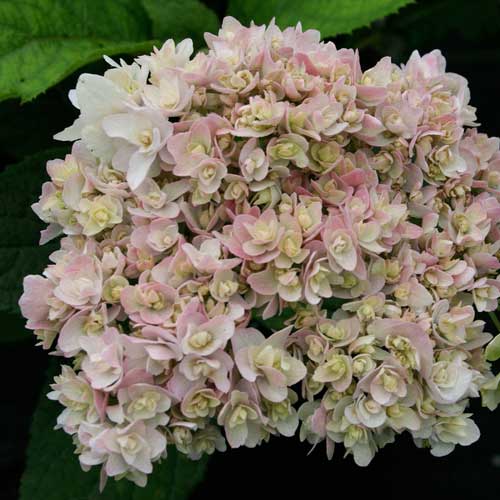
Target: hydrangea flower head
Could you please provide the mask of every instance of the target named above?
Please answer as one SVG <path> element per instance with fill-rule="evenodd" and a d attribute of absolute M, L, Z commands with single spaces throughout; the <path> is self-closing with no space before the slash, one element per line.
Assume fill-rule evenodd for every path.
<path fill-rule="evenodd" d="M 42 276 L 26 276 L 19 306 L 42 346 L 67 359 L 48 396 L 64 406 L 56 424 L 75 439 L 82 467 L 101 466 L 103 479 L 122 476 L 142 486 L 170 444 L 191 458 L 240 446 L 254 447 L 274 436 L 296 434 L 314 445 L 324 441 L 328 457 L 340 443 L 359 466 L 366 466 L 380 449 L 404 432 L 437 457 L 478 440 L 479 432 L 467 409 L 470 399 L 481 395 L 490 409 L 499 404 L 498 382 L 483 354 L 492 337 L 477 313 L 495 310 L 500 293 L 500 140 L 478 133 L 466 79 L 446 71 L 445 59 L 438 50 L 424 55 L 414 52 L 406 64 L 397 65 L 387 57 L 363 71 L 356 51 L 320 41 L 319 31 L 242 24 L 226 17 L 218 34 L 206 34 L 208 51 L 193 55 L 192 41 L 170 41 L 129 65 L 106 59 L 112 67 L 102 76 L 82 74 L 70 95 L 81 116 L 55 138 L 74 142 L 70 155 L 47 163 L 48 180 L 32 210 L 47 224 L 40 242 L 63 236 Z M 268 318 L 283 319 L 279 327 L 269 328 Z"/>

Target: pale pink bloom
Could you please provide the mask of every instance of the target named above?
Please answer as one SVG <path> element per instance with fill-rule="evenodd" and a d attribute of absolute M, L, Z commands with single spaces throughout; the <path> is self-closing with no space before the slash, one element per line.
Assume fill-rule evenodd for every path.
<path fill-rule="evenodd" d="M 467 364 L 464 361 L 465 354 L 458 353 L 450 359 L 443 359 L 435 362 L 432 366 L 432 370 L 429 376 L 426 378 L 426 382 L 432 395 L 436 402 L 444 404 L 452 404 L 467 396 L 469 391 L 474 374 Z"/>
<path fill-rule="evenodd" d="M 160 458 L 166 451 L 167 442 L 165 436 L 151 424 L 142 421 L 138 421 L 122 427 L 117 426 L 106 430 L 94 439 L 97 447 L 108 453 L 107 459 L 103 467 L 107 476 L 112 477 L 132 473 L 132 479 L 140 486 L 146 486 L 146 474 L 153 472 L 152 463 Z"/>
<path fill-rule="evenodd" d="M 500 296 L 500 283 L 498 280 L 488 279 L 484 277 L 475 282 L 472 287 L 472 293 L 474 304 L 479 312 L 486 311 L 495 311 L 498 307 L 498 300 Z"/>
<path fill-rule="evenodd" d="M 108 194 L 100 196 L 96 196 L 92 198 L 83 198 L 78 202 L 77 207 L 76 219 L 82 228 L 81 231 L 85 236 L 93 236 L 106 229 L 111 228 L 123 221 L 123 206 L 121 200 Z"/>
<path fill-rule="evenodd" d="M 344 123 L 339 120 L 342 114 L 343 108 L 342 104 L 331 99 L 326 94 L 320 94 L 307 99 L 297 106 L 288 108 L 286 118 L 289 131 L 299 135 L 308 136 L 318 141 L 321 140 L 321 133 L 326 136 L 333 136 L 340 133 L 348 127 L 348 123 Z"/>
<path fill-rule="evenodd" d="M 134 368 L 141 369 L 153 375 L 159 375 L 165 372 L 169 373 L 174 363 L 180 361 L 183 355 L 174 332 L 157 326 L 147 326 L 141 329 L 140 336 L 127 335 L 122 339 L 129 367 Z"/>
<path fill-rule="evenodd" d="M 118 307 L 111 307 L 109 310 L 103 303 L 99 308 L 95 309 L 91 308 L 81 310 L 65 322 L 59 334 L 57 346 L 63 352 L 66 357 L 71 357 L 78 353 L 82 348 L 80 343 L 81 337 L 92 336 L 100 336 L 109 324 L 115 319 L 119 312 Z"/>
<path fill-rule="evenodd" d="M 146 84 L 148 77 L 148 67 L 139 65 L 135 62 L 128 64 L 121 58 L 119 64 L 105 54 L 104 59 L 112 68 L 105 71 L 104 76 L 117 84 L 121 88 L 127 92 L 135 102 L 140 102 L 140 92 Z"/>
<path fill-rule="evenodd" d="M 331 270 L 328 264 L 328 260 L 326 256 L 318 257 L 316 253 L 312 253 L 310 259 L 308 260 L 303 272 L 304 296 L 308 303 L 313 304 L 317 304 L 323 299 L 332 297 L 333 294 L 332 285 L 340 283 L 341 281 L 336 273 Z"/>
<path fill-rule="evenodd" d="M 47 394 L 48 399 L 59 401 L 65 408 L 61 414 L 57 417 L 57 426 L 63 428 L 67 433 L 72 434 L 76 431 L 82 422 L 97 423 L 99 419 L 94 400 L 94 391 L 83 375 L 79 374 L 77 375 L 71 367 L 64 365 L 61 368 L 61 374 L 53 379 L 55 383 L 51 384 L 52 391 Z"/>
<path fill-rule="evenodd" d="M 268 425 L 280 434 L 284 436 L 290 437 L 294 435 L 298 427 L 299 423 L 298 413 L 293 406 L 298 400 L 298 396 L 293 390 L 289 389 L 287 398 L 279 403 L 276 403 L 264 400 L 264 404 L 266 416 L 268 419 Z"/>
<path fill-rule="evenodd" d="M 356 464 L 360 466 L 367 466 L 373 458 L 376 450 L 376 447 L 373 436 L 369 429 L 362 425 L 353 424 L 346 418 L 347 409 L 353 402 L 353 397 L 344 397 L 337 404 L 326 426 L 327 434 L 330 439 L 334 442 L 343 443 L 347 453 L 352 454 Z"/>
<path fill-rule="evenodd" d="M 337 319 L 335 314 L 333 319 L 323 318 L 319 319 L 316 327 L 321 336 L 327 340 L 329 345 L 335 348 L 347 346 L 353 342 L 358 336 L 361 330 L 361 325 L 359 320 L 356 316 L 348 317 L 342 317 L 343 315 L 339 314 Z"/>
<path fill-rule="evenodd" d="M 340 354 L 334 349 L 330 349 L 326 354 L 323 363 L 316 368 L 313 374 L 313 379 L 315 382 L 326 383 L 330 383 L 331 385 L 336 391 L 341 392 L 345 391 L 350 385 L 352 381 L 352 361 L 350 357 L 344 354 Z"/>
<path fill-rule="evenodd" d="M 327 252 L 328 261 L 332 269 L 337 272 L 341 272 L 343 270 L 351 272 L 362 277 L 366 272 L 364 263 L 359 249 L 354 234 L 346 229 L 341 222 L 334 218 L 330 218 L 326 223 L 322 231 L 322 239 L 325 245 Z"/>
<path fill-rule="evenodd" d="M 265 270 L 257 273 L 252 274 L 247 278 L 247 282 L 257 293 L 268 296 L 272 296 L 278 294 L 280 298 L 289 302 L 296 302 L 302 297 L 302 284 L 300 278 L 298 269 L 280 269 L 275 267 L 271 264 L 268 264 Z"/>
<path fill-rule="evenodd" d="M 164 425 L 169 421 L 166 412 L 171 407 L 171 401 L 167 391 L 159 386 L 143 383 L 137 383 L 118 389 L 117 394 L 118 404 L 107 407 L 107 416 L 115 423 L 122 424 L 126 421 L 130 422 L 154 420 L 157 425 Z"/>
<path fill-rule="evenodd" d="M 239 163 L 242 173 L 246 180 L 252 180 L 261 181 L 266 177 L 269 167 L 269 163 L 265 153 L 261 148 L 257 147 L 257 138 L 250 138 L 244 145 L 240 152 L 239 159 Z"/>
<path fill-rule="evenodd" d="M 358 396 L 353 403 L 345 408 L 345 417 L 351 424 L 358 425 L 362 425 L 368 428 L 375 428 L 380 427 L 387 421 L 386 408 L 374 400 L 363 394 Z"/>
<path fill-rule="evenodd" d="M 201 379 L 207 379 L 213 382 L 217 389 L 222 392 L 227 393 L 230 388 L 230 373 L 233 367 L 234 363 L 231 357 L 224 350 L 218 350 L 208 356 L 202 356 L 198 354 L 189 354 L 185 356 L 179 365 L 179 371 L 188 381 L 195 381 Z"/>
<path fill-rule="evenodd" d="M 356 136 L 361 140 L 371 146 L 382 147 L 391 143 L 391 139 L 385 135 L 386 129 L 381 121 L 377 118 L 369 114 L 365 114 L 360 121 Z"/>
<path fill-rule="evenodd" d="M 123 272 L 126 265 L 126 258 L 122 251 L 119 247 L 109 248 L 106 243 L 103 247 L 103 252 L 101 258 L 101 265 L 103 272 L 103 277 L 109 280 L 112 276 L 116 277 L 120 276 Z M 103 298 L 107 299 L 110 297 L 104 297 L 106 287 L 106 283 L 104 283 L 103 292 Z"/>
<path fill-rule="evenodd" d="M 387 88 L 392 81 L 393 75 L 397 67 L 391 61 L 391 57 L 384 57 L 372 68 L 368 69 L 361 75 L 360 82 L 356 85 L 357 97 L 360 100 L 367 106 L 375 106 L 381 104 L 385 99 L 388 92 Z"/>
<path fill-rule="evenodd" d="M 74 106 L 80 110 L 80 115 L 73 124 L 54 136 L 56 140 L 69 141 L 80 139 L 91 152 L 105 161 L 111 160 L 114 151 L 109 139 L 102 128 L 102 122 L 104 118 L 114 113 L 126 111 L 126 107 L 134 102 L 130 95 L 122 88 L 110 79 L 105 77 L 86 73 L 79 76 L 75 90 L 70 91 L 70 100 Z"/>
<path fill-rule="evenodd" d="M 80 308 L 89 304 L 97 304 L 101 298 L 103 279 L 101 266 L 97 258 L 86 255 L 81 255 L 72 259 L 64 269 L 60 281 L 53 291 L 54 296 L 63 302 L 77 308 Z"/>
<path fill-rule="evenodd" d="M 220 303 L 229 302 L 233 302 L 243 303 L 238 293 L 239 287 L 238 275 L 233 271 L 226 269 L 223 270 L 217 270 L 214 275 L 209 287 L 211 296 Z"/>
<path fill-rule="evenodd" d="M 377 107 L 376 116 L 384 125 L 389 132 L 406 139 L 410 139 L 416 135 L 418 125 L 422 117 L 423 113 L 421 109 L 414 107 L 405 99 L 391 105 L 384 105 Z"/>
<path fill-rule="evenodd" d="M 112 114 L 103 119 L 102 126 L 105 132 L 109 137 L 119 139 L 117 151 L 113 157 L 113 166 L 119 170 L 127 173 L 127 180 L 132 190 L 137 188 L 147 176 L 159 153 L 164 147 L 168 138 L 173 134 L 173 126 L 158 112 L 152 110 L 142 109 L 140 110 L 131 110 L 127 113 Z"/>
<path fill-rule="evenodd" d="M 180 408 L 183 415 L 189 419 L 193 419 L 211 417 L 215 415 L 217 407 L 221 405 L 221 402 L 218 394 L 213 389 L 205 387 L 201 383 L 197 383 L 189 389 L 182 399 Z"/>
<path fill-rule="evenodd" d="M 293 214 L 302 231 L 304 239 L 308 241 L 314 238 L 318 234 L 319 234 L 323 226 L 323 204 L 318 198 L 310 196 L 300 196 L 299 201 L 294 208 Z"/>
<path fill-rule="evenodd" d="M 416 310 L 422 310 L 426 307 L 430 306 L 433 302 L 433 298 L 429 291 L 413 277 L 407 282 L 396 285 L 393 292 L 395 298 L 398 304 L 404 306 L 409 306 Z"/>
<path fill-rule="evenodd" d="M 487 212 L 480 203 L 473 203 L 465 209 L 458 208 L 454 212 L 450 212 L 447 217 L 447 230 L 450 236 L 456 244 L 463 246 L 474 246 L 483 242 L 490 230 L 491 223 L 487 216 Z"/>
<path fill-rule="evenodd" d="M 183 132 L 177 133 L 168 139 L 167 145 L 168 151 L 171 155 L 175 164 L 173 171 L 174 174 L 180 176 L 192 176 L 193 172 L 199 166 L 202 161 L 210 159 L 214 152 L 213 137 L 214 131 L 225 126 L 227 122 L 215 115 L 211 115 L 194 122 L 188 132 Z"/>
<path fill-rule="evenodd" d="M 157 47 L 153 47 L 153 52 L 149 55 L 140 56 L 137 60 L 140 64 L 144 64 L 150 70 L 152 77 L 152 81 L 156 83 L 158 80 L 158 76 L 162 74 L 163 70 L 173 68 L 184 68 L 187 63 L 188 63 L 193 52 L 193 44 L 191 39 L 186 39 L 176 44 L 173 39 L 167 39 L 159 50 Z"/>
<path fill-rule="evenodd" d="M 278 268 L 289 268 L 296 264 L 301 264 L 309 254 L 310 250 L 306 248 L 302 248 L 303 244 L 303 239 L 302 228 L 299 222 L 291 214 L 285 213 L 280 216 L 280 225 L 284 227 L 285 231 L 279 244 L 280 254 L 276 259 L 275 263 Z"/>
<path fill-rule="evenodd" d="M 179 205 L 176 201 L 190 190 L 190 184 L 188 180 L 181 180 L 165 184 L 161 189 L 155 181 L 151 178 L 147 178 L 133 191 L 139 203 L 137 207 L 128 206 L 128 210 L 131 215 L 149 219 L 163 218 L 174 219 L 179 215 L 180 211 Z"/>
<path fill-rule="evenodd" d="M 293 385 L 304 377 L 306 373 L 306 369 L 303 363 L 288 353 L 285 347 L 291 328 L 286 328 L 275 333 L 266 339 L 259 331 L 252 328 L 237 329 L 233 337 L 232 342 L 236 365 L 243 378 L 251 382 L 256 382 L 260 392 L 265 398 L 273 402 L 279 402 L 287 397 L 287 387 Z"/>
<path fill-rule="evenodd" d="M 367 328 L 367 332 L 383 342 L 385 346 L 392 355 L 405 368 L 419 371 L 424 377 L 429 376 L 433 359 L 433 346 L 427 333 L 417 324 L 397 319 L 375 319 Z"/>
<path fill-rule="evenodd" d="M 398 399 L 405 397 L 408 391 L 406 381 L 406 369 L 400 365 L 388 360 L 383 362 L 377 369 L 368 374 L 358 382 L 357 389 L 358 392 L 363 391 L 370 395 L 377 403 L 386 406 L 396 403 Z"/>
<path fill-rule="evenodd" d="M 214 425 L 208 425 L 202 429 L 197 430 L 194 434 L 186 450 L 187 456 L 192 460 L 199 460 L 204 455 L 211 455 L 216 451 L 223 452 L 227 450 L 226 441 L 218 427 Z"/>
<path fill-rule="evenodd" d="M 444 456 L 452 452 L 457 444 L 464 446 L 468 446 L 478 440 L 480 436 L 480 432 L 478 427 L 470 418 L 470 414 L 463 414 L 463 415 L 444 417 L 439 418 L 433 428 L 433 434 L 429 440 L 431 447 L 431 454 L 438 457 Z"/>
<path fill-rule="evenodd" d="M 210 33 L 205 33 L 204 37 L 207 45 L 209 48 L 213 49 L 216 43 L 229 43 L 248 44 L 249 40 L 250 28 L 243 26 L 238 20 L 231 16 L 225 16 L 219 29 L 217 35 Z"/>
<path fill-rule="evenodd" d="M 223 254 L 220 241 L 214 238 L 204 238 L 200 237 L 193 240 L 196 246 L 189 243 L 182 244 L 182 249 L 192 265 L 198 272 L 205 274 L 212 274 L 218 271 L 231 269 L 238 265 L 241 261 L 235 258 L 228 259 L 222 258 Z"/>
<path fill-rule="evenodd" d="M 418 81 L 430 80 L 444 74 L 446 66 L 446 61 L 442 54 L 439 50 L 435 50 L 422 56 L 420 56 L 419 52 L 415 50 L 412 53 L 408 61 L 404 67 L 404 73 Z"/>
<path fill-rule="evenodd" d="M 213 202 L 202 206 L 193 206 L 185 202 L 181 202 L 179 205 L 188 227 L 190 231 L 197 235 L 212 236 L 211 232 L 219 221 L 221 213 L 225 207 L 220 205 L 216 206 Z"/>
<path fill-rule="evenodd" d="M 145 271 L 152 270 L 155 264 L 155 258 L 156 254 L 144 241 L 140 243 L 145 245 L 141 248 L 135 248 L 132 244 L 128 246 L 126 258 L 127 265 L 124 271 L 125 276 L 128 278 L 137 278 Z"/>
<path fill-rule="evenodd" d="M 472 306 L 458 306 L 450 307 L 449 300 L 441 300 L 434 305 L 432 317 L 433 321 L 433 330 L 436 338 L 446 346 L 456 346 L 465 344 L 468 340 L 468 329 L 472 326 L 474 319 L 474 310 Z"/>
<path fill-rule="evenodd" d="M 235 124 L 235 130 L 231 132 L 236 136 L 245 137 L 263 137 L 272 134 L 284 116 L 287 104 L 284 102 L 275 102 L 265 99 L 260 96 L 253 96 L 249 98 L 249 103 L 240 107 L 237 111 L 238 117 Z"/>
<path fill-rule="evenodd" d="M 199 303 L 197 299 L 193 299 L 189 305 L 179 317 L 177 321 L 177 335 L 184 354 L 196 354 L 202 356 L 211 355 L 219 349 L 223 349 L 229 339 L 233 336 L 235 329 L 234 323 L 228 316 L 216 316 L 210 319 L 200 312 L 198 312 L 199 307 Z"/>
<path fill-rule="evenodd" d="M 123 345 L 122 336 L 116 328 L 107 328 L 101 336 L 95 337 L 85 337 L 80 339 L 80 345 L 87 355 L 83 358 L 82 365 L 82 370 L 88 378 L 93 388 L 109 392 L 114 390 L 120 383 L 124 374 L 124 368 Z"/>
<path fill-rule="evenodd" d="M 463 157 L 465 158 L 469 165 L 471 172 L 474 173 L 480 170 L 491 169 L 495 162 L 494 161 L 492 166 L 490 162 L 498 151 L 500 146 L 500 139 L 496 137 L 489 137 L 485 134 L 479 133 L 477 129 L 468 129 L 460 142 L 460 150 Z"/>
<path fill-rule="evenodd" d="M 143 249 L 147 245 L 154 251 L 159 253 L 164 252 L 172 247 L 177 241 L 179 236 L 178 225 L 175 221 L 167 218 L 154 219 L 149 225 L 140 226 L 135 229 L 131 236 L 131 244 L 137 248 Z"/>
<path fill-rule="evenodd" d="M 375 453 L 407 429 L 417 445 L 430 447 L 432 455 L 446 455 L 457 445 L 470 445 L 480 433 L 463 408 L 481 393 L 488 408 L 498 403 L 498 378 L 485 360 L 485 346 L 492 338 L 474 312 L 494 311 L 500 298 L 500 140 L 468 128 L 477 126 L 466 79 L 447 71 L 439 50 L 421 56 L 414 51 L 406 65 L 397 66 L 387 57 L 362 72 L 358 52 L 321 41 L 320 33 L 298 25 L 281 30 L 275 23 L 246 26 L 228 16 L 217 35 L 206 34 L 208 49 L 192 57 L 193 45 L 189 39 L 176 45 L 172 40 L 130 64 L 105 59 L 111 66 L 103 76 L 82 75 L 69 100 L 81 111 L 75 124 L 56 136 L 77 141 L 64 159 L 47 162 L 50 181 L 45 183 L 34 211 L 49 226 L 41 234 L 41 243 L 64 234 L 42 276 L 27 276 L 19 304 L 30 328 L 44 349 L 56 342 L 55 354 L 73 358 L 75 369 L 64 366 L 49 395 L 64 406 L 57 425 L 73 436 L 83 470 L 101 464 L 101 489 L 108 476 L 126 478 L 144 487 L 153 462 L 166 457 L 167 442 L 192 459 L 230 447 L 256 446 L 274 435 L 292 436 L 301 421 L 300 438 L 314 445 L 324 442 L 329 459 L 336 445 L 343 445 L 357 465 L 366 466 Z M 275 317 L 291 326 L 267 336 L 248 326 Z M 308 402 L 294 409 L 299 397 L 290 386 L 301 383 L 301 397 Z M 494 359 L 495 342 L 486 349 L 486 360 Z"/>
<path fill-rule="evenodd" d="M 489 163 L 487 168 L 478 173 L 476 177 L 473 181 L 473 187 L 483 190 L 496 195 L 500 192 L 500 158 L 497 157 Z"/>
<path fill-rule="evenodd" d="M 198 189 L 205 194 L 212 194 L 218 191 L 221 185 L 222 180 L 227 176 L 227 167 L 223 161 L 215 158 L 208 158 L 201 161 L 196 170 L 196 171 L 191 174 L 197 181 Z"/>
<path fill-rule="evenodd" d="M 222 235 L 217 235 L 224 245 L 228 248 L 230 252 L 239 257 L 246 260 L 253 260 L 258 263 L 263 263 L 268 262 L 278 256 L 280 252 L 278 244 L 284 232 L 284 228 L 281 227 L 274 211 L 268 208 L 260 215 L 243 214 L 236 217 L 230 230 L 226 233 Z"/>
<path fill-rule="evenodd" d="M 262 433 L 261 427 L 265 422 L 265 418 L 262 413 L 257 402 L 250 398 L 249 394 L 236 389 L 231 392 L 229 399 L 220 412 L 217 418 L 218 424 L 224 427 L 226 438 L 229 444 L 233 448 L 237 448 L 241 446 L 254 447 L 260 442 Z"/>
<path fill-rule="evenodd" d="M 47 172 L 49 175 L 54 185 L 58 187 L 63 187 L 69 178 L 80 172 L 80 166 L 76 157 L 72 154 L 67 154 L 64 160 L 61 159 L 49 160 L 46 165 Z"/>
<path fill-rule="evenodd" d="M 112 426 L 107 423 L 92 423 L 83 421 L 77 429 L 77 435 L 78 441 L 82 448 L 82 452 L 79 456 L 79 461 L 83 471 L 88 471 L 92 466 L 102 464 L 106 461 L 108 454 L 106 450 L 96 444 L 96 439 Z M 102 468 L 101 473 L 100 489 L 101 491 L 107 481 L 107 477 L 104 473 L 104 479 Z"/>
<path fill-rule="evenodd" d="M 181 78 L 179 74 L 169 69 L 165 69 L 158 76 L 158 85 L 145 85 L 143 89 L 144 102 L 151 108 L 161 111 L 165 117 L 180 116 L 184 111 L 190 107 L 192 95 L 194 89 Z"/>
<path fill-rule="evenodd" d="M 57 319 L 58 313 L 55 318 L 51 313 L 52 305 L 55 305 L 51 297 L 53 297 L 54 283 L 50 280 L 41 276 L 33 275 L 29 275 L 24 278 L 23 283 L 24 291 L 19 301 L 19 305 L 23 316 L 27 319 L 26 327 L 30 329 L 44 328 L 51 326 L 51 319 Z M 65 315 L 68 315 L 67 306 L 57 309 Z"/>
<path fill-rule="evenodd" d="M 180 235 L 177 250 L 173 256 L 166 257 L 153 267 L 152 266 L 151 275 L 154 280 L 161 283 L 169 283 L 170 286 L 174 287 L 178 287 L 182 284 L 191 279 L 196 271 L 191 261 L 188 257 L 187 253 L 183 250 L 184 238 Z"/>
<path fill-rule="evenodd" d="M 268 156 L 271 160 L 271 168 L 275 166 L 287 166 L 290 162 L 300 168 L 304 168 L 308 165 L 309 161 L 306 153 L 309 148 L 308 142 L 302 136 L 295 134 L 285 134 L 275 138 L 271 139 L 267 145 L 266 151 Z"/>
<path fill-rule="evenodd" d="M 135 321 L 156 325 L 161 324 L 168 320 L 173 312 L 173 306 L 177 298 L 177 293 L 173 287 L 156 282 L 146 282 L 133 286 L 127 286 L 122 290 L 120 298 L 122 306 L 131 319 Z"/>

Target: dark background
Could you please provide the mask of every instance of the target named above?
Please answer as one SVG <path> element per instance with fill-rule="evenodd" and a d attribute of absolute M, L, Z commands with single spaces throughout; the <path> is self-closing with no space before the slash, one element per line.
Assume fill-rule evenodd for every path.
<path fill-rule="evenodd" d="M 381 450 L 367 469 L 354 466 L 351 456 L 342 460 L 343 449 L 339 446 L 332 461 L 326 459 L 322 444 L 308 456 L 309 446 L 301 443 L 295 438 L 275 438 L 255 450 L 239 449 L 212 456 L 205 481 L 199 485 L 193 495 L 194 499 L 239 497 L 243 495 L 265 498 L 285 498 L 299 493 L 299 486 L 304 487 L 308 497 L 334 498 L 347 495 L 351 498 L 411 498 L 414 494 L 424 498 L 457 499 L 500 499 L 500 412 L 491 413 L 474 400 L 472 407 L 482 434 L 478 442 L 466 448 L 457 447 L 452 455 L 440 459 L 432 457 L 427 450 L 417 450 L 408 436 L 400 436 L 396 443 Z M 500 2 L 495 0 L 422 0 L 371 26 L 334 39 L 338 47 L 360 47 L 362 68 L 370 68 L 381 56 L 390 55 L 396 63 L 405 62 L 414 48 L 423 53 L 439 47 L 448 61 L 448 70 L 464 75 L 469 81 L 472 95 L 472 105 L 478 108 L 478 118 L 482 130 L 493 136 L 500 136 L 499 98 L 500 54 Z M 35 346 L 32 337 L 26 333 L 26 340 L 3 344 L 0 365 L 0 454 L 1 496 L 4 500 L 16 499 L 20 476 L 23 470 L 31 417 L 39 397 L 48 360 L 48 354 Z M 74 86 L 78 74 L 84 71 L 101 73 L 106 69 L 104 63 L 95 63 L 81 70 L 33 101 L 22 106 L 15 100 L 0 102 L 0 169 L 42 149 L 58 145 L 51 136 L 71 123 L 76 115 L 67 98 L 67 91 Z M 5 329 L 22 328 L 22 320 L 10 316 Z M 208 2 L 221 16 L 225 9 L 225 2 Z"/>

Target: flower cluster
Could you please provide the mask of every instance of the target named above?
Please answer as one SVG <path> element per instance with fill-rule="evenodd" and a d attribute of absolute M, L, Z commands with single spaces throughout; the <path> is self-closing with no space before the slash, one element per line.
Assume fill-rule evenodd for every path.
<path fill-rule="evenodd" d="M 484 347 L 491 340 L 476 312 L 495 311 L 500 293 L 500 141 L 478 132 L 465 78 L 445 71 L 445 61 L 438 50 L 422 56 L 415 51 L 405 65 L 397 66 L 388 57 L 362 72 L 357 51 L 321 42 L 319 32 L 298 27 L 281 30 L 275 25 L 245 27 L 233 18 L 226 18 L 218 35 L 205 34 L 209 50 L 194 55 L 190 39 L 176 45 L 172 40 L 130 64 L 108 60 L 111 67 L 103 76 L 83 74 L 69 97 L 81 116 L 55 138 L 75 142 L 71 154 L 47 164 L 49 179 L 33 209 L 49 226 L 42 232 L 42 243 L 62 234 L 61 244 L 42 276 L 26 276 L 20 305 L 28 324 L 45 348 L 70 361 L 55 380 L 49 397 L 65 406 L 56 424 L 74 437 L 82 468 L 101 465 L 103 479 L 126 477 L 141 486 L 171 444 L 193 459 L 228 447 L 254 447 L 274 435 L 295 435 L 315 445 L 324 440 L 329 457 L 339 442 L 360 466 L 368 464 L 377 450 L 405 431 L 437 457 L 476 440 L 480 433 L 467 412 L 469 398 L 482 394 L 491 409 L 500 401 L 499 381 L 484 358 Z"/>

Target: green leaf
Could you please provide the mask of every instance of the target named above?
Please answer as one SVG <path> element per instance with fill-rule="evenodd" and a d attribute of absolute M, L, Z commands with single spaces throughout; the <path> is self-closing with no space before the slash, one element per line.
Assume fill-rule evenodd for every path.
<path fill-rule="evenodd" d="M 279 316 L 277 315 L 267 319 L 262 319 L 262 315 L 263 309 L 252 311 L 251 324 L 268 336 L 274 332 L 282 329 L 287 326 L 285 322 L 294 316 L 295 312 L 292 308 L 286 307 Z M 325 299 L 322 304 L 322 309 L 327 311 L 331 314 L 342 307 L 343 303 L 350 302 L 346 299 L 334 298 Z"/>
<path fill-rule="evenodd" d="M 485 352 L 485 356 L 487 360 L 493 362 L 499 359 L 500 359 L 500 334 L 499 334 L 490 342 L 486 348 Z"/>
<path fill-rule="evenodd" d="M 145 488 L 139 488 L 127 480 L 115 481 L 110 478 L 102 494 L 98 493 L 99 475 L 99 467 L 95 467 L 89 472 L 82 472 L 70 436 L 60 430 L 53 430 L 57 416 L 62 408 L 59 403 L 48 400 L 46 396 L 49 387 L 46 383 L 32 421 L 30 441 L 27 453 L 26 468 L 21 480 L 19 500 L 184 500 L 188 498 L 194 486 L 203 479 L 207 460 L 191 461 L 172 448 L 168 450 L 168 458 L 160 464 L 156 464 Z M 53 367 L 50 371 L 50 380 L 55 372 Z"/>
<path fill-rule="evenodd" d="M 263 2 L 259 0 L 230 0 L 229 7 L 229 13 L 237 18 L 243 23 L 248 23 L 252 20 L 259 24 L 268 23 L 274 16 L 278 25 L 282 28 L 294 25 L 300 21 L 304 29 L 316 29 L 320 31 L 323 38 L 330 37 L 340 34 L 349 33 L 353 30 L 367 25 L 376 20 L 396 12 L 405 5 L 410 4 L 414 0 L 318 0 L 314 1 L 292 0 L 267 0 Z"/>
<path fill-rule="evenodd" d="M 31 156 L 19 163 L 6 167 L 4 172 L 0 173 L 0 226 L 2 230 L 2 237 L 0 241 L 0 313 L 6 313 L 15 314 L 19 311 L 17 303 L 22 291 L 22 281 L 25 275 L 40 273 L 48 263 L 48 255 L 57 248 L 55 244 L 50 244 L 40 247 L 38 243 L 40 230 L 45 226 L 32 211 L 30 207 L 40 196 L 43 181 L 48 180 L 45 168 L 47 160 L 64 156 L 66 149 L 57 148 Z"/>
<path fill-rule="evenodd" d="M 153 29 L 153 37 L 163 39 L 172 38 L 178 41 L 188 37 L 192 38 L 195 46 L 200 47 L 204 45 L 203 32 L 217 33 L 220 23 L 217 16 L 213 11 L 198 0 L 142 0 L 142 4 L 150 17 L 152 21 Z"/>
<path fill-rule="evenodd" d="M 328 312 L 333 313 L 337 310 L 342 308 L 342 305 L 350 301 L 348 300 L 350 299 L 345 299 L 334 297 L 330 298 L 323 301 L 322 308 L 327 310 Z"/>
<path fill-rule="evenodd" d="M 134 0 L 116 0 L 112 2 L 99 0 L 0 0 L 0 100 L 12 97 L 20 97 L 24 101 L 30 100 L 82 66 L 105 55 L 143 52 L 151 49 L 154 41 L 147 41 L 150 37 L 150 22 L 140 3 Z"/>
<path fill-rule="evenodd" d="M 262 330 L 262 334 L 263 333 L 270 335 L 274 332 L 282 329 L 286 326 L 284 322 L 294 315 L 294 311 L 288 307 L 283 310 L 281 314 L 272 317 L 264 320 L 261 315 L 263 312 L 254 310 L 252 313 L 252 322 L 255 323 L 257 328 Z"/>

